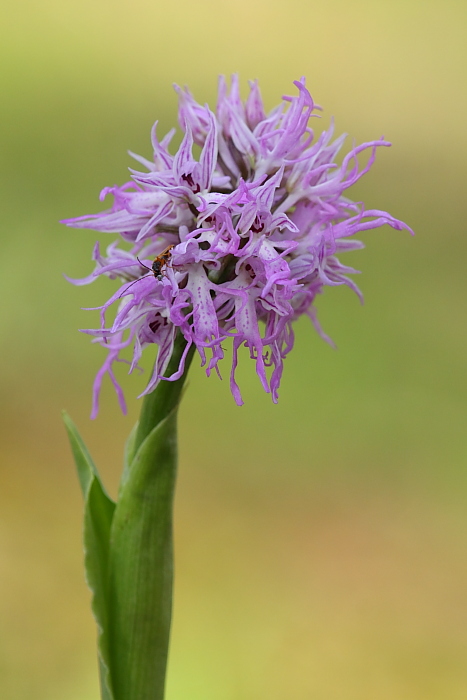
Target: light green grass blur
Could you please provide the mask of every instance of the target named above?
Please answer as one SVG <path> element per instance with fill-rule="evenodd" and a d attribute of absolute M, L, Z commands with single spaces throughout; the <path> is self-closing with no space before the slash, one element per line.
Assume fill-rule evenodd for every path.
<path fill-rule="evenodd" d="M 94 626 L 82 570 L 80 493 L 59 412 L 65 406 L 79 426 L 112 492 L 116 493 L 124 439 L 136 418 L 145 377 L 123 379 L 131 411 L 122 418 L 111 387 L 105 386 L 99 419 L 89 422 L 91 383 L 104 354 L 76 329 L 96 325 L 96 314 L 79 308 L 101 304 L 114 288 L 108 280 L 77 290 L 61 277 L 88 275 L 95 233 L 65 229 L 57 220 L 99 210 L 99 189 L 128 180 L 126 149 L 149 155 L 149 128 L 158 117 L 161 135 L 177 121 L 173 82 L 190 85 L 199 100 L 214 102 L 217 74 L 239 72 L 243 83 L 257 76 L 269 109 L 304 74 L 315 100 L 324 107 L 323 127 L 334 114 L 338 133 L 346 131 L 359 142 L 385 136 L 395 145 L 380 152 L 373 170 L 351 194 L 371 208 L 386 209 L 414 227 L 416 238 L 387 228 L 364 235 L 367 248 L 346 258 L 359 269 L 366 302 L 362 309 L 349 289 L 328 289 L 319 304 L 321 322 L 340 348 L 331 351 L 305 322 L 298 324 L 296 348 L 286 361 L 279 406 L 270 404 L 245 357 L 239 374 L 246 404 L 236 408 L 225 380 L 207 379 L 195 360 L 180 419 L 181 453 L 176 513 L 176 590 L 167 700 L 461 700 L 467 696 L 467 304 L 465 205 L 466 200 L 467 4 L 453 0 L 291 0 L 150 2 L 146 0 L 4 0 L 1 24 L 1 164 L 2 230 L 0 262 L 1 421 L 0 526 L 0 697 L 4 700 L 98 700 Z"/>

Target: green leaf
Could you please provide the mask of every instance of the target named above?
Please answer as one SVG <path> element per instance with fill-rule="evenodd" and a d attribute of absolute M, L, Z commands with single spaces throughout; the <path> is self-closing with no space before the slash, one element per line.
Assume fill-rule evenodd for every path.
<path fill-rule="evenodd" d="M 108 496 L 101 482 L 96 468 L 83 441 L 70 417 L 64 412 L 63 417 L 68 434 L 85 502 L 84 523 L 84 541 L 86 581 L 93 594 L 92 609 L 98 628 L 98 649 L 102 700 L 114 700 L 109 651 L 108 573 L 109 545 L 111 525 L 116 505 Z"/>
<path fill-rule="evenodd" d="M 79 479 L 84 498 L 86 499 L 93 477 L 99 478 L 97 470 L 91 457 L 75 425 L 67 413 L 63 410 L 62 415 L 68 435 L 73 455 L 77 469 Z"/>
<path fill-rule="evenodd" d="M 136 438 L 139 425 L 138 421 L 134 426 L 125 444 L 124 453 L 124 466 L 120 484 L 120 490 L 122 489 L 127 480 L 130 470 L 131 465 L 135 455 L 136 449 Z"/>
<path fill-rule="evenodd" d="M 140 419 L 127 441 L 118 504 L 113 503 L 104 490 L 96 468 L 74 425 L 65 413 L 64 418 L 71 444 L 85 501 L 85 523 L 84 530 L 86 577 L 93 594 L 93 610 L 99 629 L 99 657 L 103 700 L 163 700 L 171 616 L 173 571 L 172 510 L 176 470 L 176 414 L 187 372 L 195 350 L 193 344 L 185 354 L 187 342 L 179 332 L 175 339 L 174 348 L 166 373 L 167 378 L 177 371 L 182 355 L 186 354 L 184 374 L 175 381 L 161 381 L 153 392 L 144 398 Z"/>
<path fill-rule="evenodd" d="M 172 509 L 176 470 L 176 406 L 166 418 L 157 424 L 142 442 L 134 458 L 121 488 L 111 527 L 109 559 L 109 618 L 110 660 L 112 671 L 115 700 L 163 700 L 172 604 L 173 559 L 172 528 Z"/>

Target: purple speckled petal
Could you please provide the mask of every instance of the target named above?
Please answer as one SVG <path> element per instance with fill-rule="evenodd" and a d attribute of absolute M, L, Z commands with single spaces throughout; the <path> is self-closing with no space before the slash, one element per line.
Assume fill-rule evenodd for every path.
<path fill-rule="evenodd" d="M 244 403 L 237 383 L 235 379 L 235 372 L 237 367 L 238 361 L 238 349 L 242 342 L 242 339 L 237 336 L 233 337 L 233 354 L 231 370 L 230 379 L 230 386 L 233 397 L 236 403 L 240 406 Z"/>
<path fill-rule="evenodd" d="M 219 339 L 219 329 L 217 316 L 210 292 L 212 288 L 203 265 L 199 263 L 193 263 L 190 268 L 186 289 L 190 293 L 193 307 L 193 339 L 202 358 L 202 364 L 204 365 L 206 361 L 204 348 L 211 343 L 212 339 Z"/>

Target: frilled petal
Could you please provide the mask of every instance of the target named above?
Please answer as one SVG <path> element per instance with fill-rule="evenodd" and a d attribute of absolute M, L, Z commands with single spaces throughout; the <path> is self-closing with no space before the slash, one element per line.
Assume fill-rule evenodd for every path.
<path fill-rule="evenodd" d="M 160 316 L 156 319 L 151 324 L 154 329 L 154 337 L 152 342 L 158 344 L 158 351 L 154 367 L 152 376 L 147 386 L 140 396 L 148 394 L 154 390 L 166 371 L 173 349 L 176 331 L 176 328 L 164 318 Z"/>
<path fill-rule="evenodd" d="M 257 125 L 263 121 L 266 117 L 263 103 L 257 80 L 249 82 L 250 90 L 248 97 L 245 104 L 245 113 L 248 126 L 253 131 Z"/>
<path fill-rule="evenodd" d="M 113 363 L 120 361 L 119 354 L 121 350 L 129 345 L 132 341 L 132 337 L 131 333 L 126 341 L 122 341 L 122 335 L 118 334 L 103 344 L 108 352 L 106 359 L 96 375 L 93 386 L 93 398 L 91 418 L 96 418 L 99 408 L 99 398 L 102 382 L 105 374 L 108 374 L 114 386 L 122 412 L 126 414 L 127 410 L 124 395 L 120 385 L 115 376 L 113 369 Z"/>
<path fill-rule="evenodd" d="M 217 162 L 218 141 L 217 134 L 217 124 L 215 116 L 208 110 L 209 126 L 206 138 L 200 158 L 200 185 L 202 191 L 207 191 L 211 186 L 212 180 Z"/>

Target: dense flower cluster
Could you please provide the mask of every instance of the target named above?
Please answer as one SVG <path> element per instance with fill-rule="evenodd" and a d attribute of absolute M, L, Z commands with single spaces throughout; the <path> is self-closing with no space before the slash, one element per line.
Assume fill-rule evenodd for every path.
<path fill-rule="evenodd" d="M 144 393 L 151 393 L 165 372 L 172 351 L 175 335 L 179 330 L 187 341 L 186 351 L 172 380 L 182 375 L 187 349 L 194 343 L 209 374 L 224 356 L 223 341 L 232 336 L 233 355 L 230 379 L 232 393 L 238 405 L 243 403 L 235 378 L 238 348 L 243 344 L 248 347 L 262 385 L 276 402 L 285 357 L 294 345 L 292 322 L 304 313 L 309 316 L 319 333 L 327 340 L 316 319 L 313 301 L 326 285 L 347 285 L 360 295 L 359 289 L 347 274 L 356 271 L 341 264 L 336 254 L 363 247 L 361 242 L 352 239 L 354 233 L 388 224 L 398 230 L 409 226 L 380 210 L 365 210 L 362 204 L 353 202 L 343 195 L 372 165 L 377 147 L 391 145 L 382 139 L 355 146 L 338 165 L 335 161 L 346 135 L 333 140 L 333 125 L 316 139 L 308 123 L 316 108 L 303 79 L 294 82 L 299 94 L 282 98 L 284 102 L 266 115 L 257 83 L 252 81 L 246 102 L 240 99 L 238 80 L 234 75 L 229 89 L 221 76 L 216 112 L 198 104 L 188 90 L 176 87 L 179 97 L 179 123 L 185 135 L 175 156 L 168 149 L 175 129 L 158 141 L 155 124 L 152 131 L 153 161 L 131 154 L 148 172 L 132 171 L 132 182 L 102 190 L 101 201 L 110 193 L 115 198 L 111 209 L 96 215 L 66 220 L 67 225 L 120 234 L 122 240 L 112 243 L 103 256 L 97 243 L 92 257 L 97 266 L 89 277 L 71 282 L 86 285 L 102 274 L 123 283 L 101 308 L 101 329 L 88 331 L 109 353 L 95 380 L 93 414 L 97 412 L 98 395 L 104 373 L 110 374 L 124 411 L 124 399 L 111 367 L 125 347 L 134 347 L 130 371 L 137 367 L 145 345 L 158 344 L 158 354 L 153 373 Z M 114 321 L 108 328 L 104 315 L 111 304 L 119 304 Z M 360 169 L 358 155 L 370 148 L 367 164 Z M 194 143 L 201 147 L 199 161 L 192 156 Z"/>

